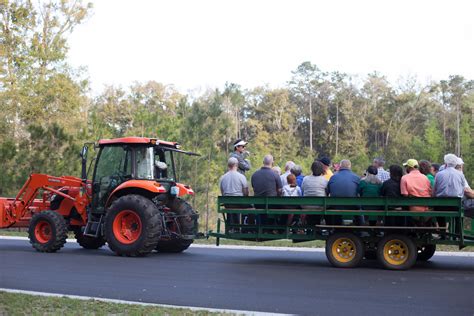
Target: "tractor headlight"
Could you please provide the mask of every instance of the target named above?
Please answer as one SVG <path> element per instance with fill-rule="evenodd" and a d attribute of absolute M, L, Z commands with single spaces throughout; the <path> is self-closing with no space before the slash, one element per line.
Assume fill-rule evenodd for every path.
<path fill-rule="evenodd" d="M 179 194 L 179 188 L 176 186 L 172 186 L 170 189 L 170 194 L 176 196 Z"/>

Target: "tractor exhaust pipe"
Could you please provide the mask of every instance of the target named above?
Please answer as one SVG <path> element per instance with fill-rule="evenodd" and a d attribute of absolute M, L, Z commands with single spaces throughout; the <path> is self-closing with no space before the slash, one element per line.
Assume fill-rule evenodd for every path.
<path fill-rule="evenodd" d="M 80 155 L 82 159 L 81 160 L 81 177 L 83 182 L 86 182 L 87 180 L 87 161 L 88 147 L 89 146 L 85 145 L 83 147 Z"/>

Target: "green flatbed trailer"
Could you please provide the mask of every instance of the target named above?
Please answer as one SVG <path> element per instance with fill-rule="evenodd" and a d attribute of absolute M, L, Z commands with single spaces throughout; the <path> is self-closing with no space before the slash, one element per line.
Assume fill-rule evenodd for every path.
<path fill-rule="evenodd" d="M 263 241 L 283 239 L 289 239 L 295 242 L 318 240 L 326 240 L 326 256 L 333 266 L 345 268 L 356 267 L 364 257 L 368 259 L 377 258 L 385 268 L 397 270 L 409 269 L 417 261 L 427 261 L 434 255 L 437 244 L 456 245 L 461 249 L 465 247 L 474 245 L 474 220 L 464 215 L 461 198 L 409 198 L 363 197 L 353 198 L 331 197 L 240 197 L 220 196 L 217 209 L 222 218 L 218 218 L 216 232 L 210 231 L 209 236 L 216 237 L 216 244 L 219 245 L 220 238 L 250 241 Z M 336 215 L 343 220 L 337 225 L 318 224 L 308 225 L 288 225 L 285 221 L 285 217 L 291 214 L 296 215 L 305 215 L 309 219 L 319 216 L 329 223 Z M 377 220 L 384 223 L 383 226 L 355 225 L 352 220 L 361 215 L 368 219 Z M 430 210 L 422 212 L 408 211 L 409 206 L 428 206 Z M 229 214 L 237 214 L 238 220 L 230 223 Z M 446 222 L 445 226 L 434 226 L 435 218 L 441 223 Z M 425 222 L 425 225 L 414 225 L 413 222 Z M 264 222 L 258 219 L 263 217 L 267 218 Z"/>

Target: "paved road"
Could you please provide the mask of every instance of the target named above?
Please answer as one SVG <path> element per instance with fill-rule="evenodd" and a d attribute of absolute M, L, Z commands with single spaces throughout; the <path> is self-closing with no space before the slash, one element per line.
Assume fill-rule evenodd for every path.
<path fill-rule="evenodd" d="M 375 261 L 366 261 L 361 268 L 344 270 L 333 268 L 327 263 L 324 253 L 192 248 L 181 254 L 153 254 L 144 258 L 126 258 L 114 256 L 107 248 L 95 251 L 84 250 L 74 243 L 69 243 L 60 252 L 52 254 L 39 253 L 32 249 L 27 241 L 9 240 L 0 240 L 0 288 L 6 288 L 118 299 L 176 305 L 310 315 L 399 315 L 474 315 L 474 257 L 457 257 L 435 256 L 431 262 L 420 264 L 408 271 L 389 271 L 380 269 Z"/>

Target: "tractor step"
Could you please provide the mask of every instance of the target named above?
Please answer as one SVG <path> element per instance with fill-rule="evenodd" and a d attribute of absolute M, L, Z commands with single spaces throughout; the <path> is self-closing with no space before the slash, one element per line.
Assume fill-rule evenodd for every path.
<path fill-rule="evenodd" d="M 89 220 L 86 225 L 84 231 L 83 235 L 97 238 L 98 237 L 101 235 L 101 231 L 103 216 L 101 215 L 99 219 L 99 221 L 95 221 Z"/>

